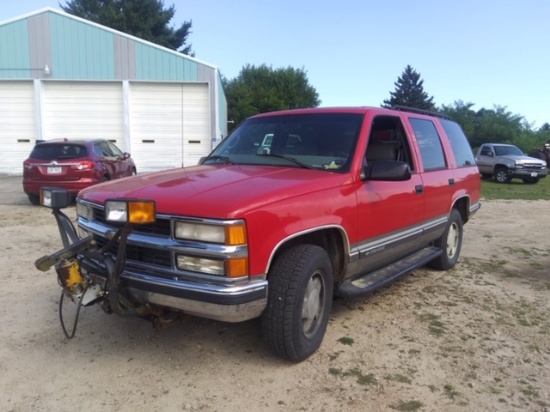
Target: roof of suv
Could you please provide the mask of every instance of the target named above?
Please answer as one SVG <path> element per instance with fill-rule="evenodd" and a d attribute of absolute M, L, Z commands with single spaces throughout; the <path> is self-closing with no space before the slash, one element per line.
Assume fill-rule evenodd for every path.
<path fill-rule="evenodd" d="M 106 141 L 106 139 L 97 138 L 87 139 L 69 139 L 65 138 L 63 139 L 58 139 L 46 140 L 38 142 L 37 141 L 37 145 L 48 144 L 85 144 L 89 143 L 102 142 Z"/>
<path fill-rule="evenodd" d="M 365 114 L 370 111 L 375 111 L 380 113 L 391 114 L 395 115 L 395 112 L 405 112 L 441 118 L 450 120 L 450 118 L 444 114 L 420 109 L 397 105 L 396 105 L 389 108 L 381 107 L 362 106 L 358 107 L 320 107 L 283 110 L 274 112 L 264 113 L 253 116 L 254 117 L 259 117 L 279 115 L 294 114 L 321 113 L 354 113 Z"/>

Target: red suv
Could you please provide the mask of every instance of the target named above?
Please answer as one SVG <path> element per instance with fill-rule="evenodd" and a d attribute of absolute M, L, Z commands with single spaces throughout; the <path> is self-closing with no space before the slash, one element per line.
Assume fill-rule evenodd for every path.
<path fill-rule="evenodd" d="M 458 261 L 463 239 L 463 226 L 480 207 L 480 175 L 470 145 L 459 125 L 442 115 L 406 108 L 356 108 L 301 109 L 258 115 L 244 121 L 198 166 L 168 170 L 82 189 L 76 200 L 77 223 L 82 239 L 61 209 L 70 200 L 64 191 L 44 191 L 43 204 L 54 209 L 65 248 L 38 260 L 35 266 L 43 271 L 54 265 L 65 291 L 84 306 L 99 302 L 107 313 L 151 319 L 156 327 L 167 326 L 183 313 L 228 322 L 238 322 L 260 317 L 263 336 L 275 354 L 293 361 L 302 361 L 319 349 L 331 315 L 333 296 L 352 297 L 365 296 L 425 264 L 443 270 L 452 268 Z"/>
<path fill-rule="evenodd" d="M 63 188 L 74 195 L 82 189 L 97 183 L 136 174 L 136 167 L 129 153 L 124 153 L 114 144 L 104 139 L 82 140 L 64 140 L 52 140 L 36 144 L 29 157 L 23 163 L 23 188 L 32 204 L 39 205 L 39 193 L 41 187 L 51 186 Z"/>

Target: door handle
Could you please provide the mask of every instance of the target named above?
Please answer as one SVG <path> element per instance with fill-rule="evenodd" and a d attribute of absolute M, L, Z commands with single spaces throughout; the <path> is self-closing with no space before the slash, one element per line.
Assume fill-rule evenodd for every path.
<path fill-rule="evenodd" d="M 422 194 L 423 192 L 423 185 L 416 185 L 415 188 L 416 194 Z"/>
<path fill-rule="evenodd" d="M 448 181 L 448 182 L 450 186 L 454 186 L 455 182 L 454 178 L 450 178 Z"/>

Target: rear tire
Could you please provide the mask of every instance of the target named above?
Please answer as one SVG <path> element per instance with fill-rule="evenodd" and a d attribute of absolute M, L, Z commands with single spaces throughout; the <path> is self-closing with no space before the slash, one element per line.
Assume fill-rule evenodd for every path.
<path fill-rule="evenodd" d="M 40 200 L 39 195 L 33 194 L 27 194 L 29 200 L 32 205 L 40 205 Z"/>
<path fill-rule="evenodd" d="M 331 263 L 325 250 L 316 245 L 302 244 L 294 247 L 284 252 L 278 257 L 269 273 L 269 284 L 268 305 L 262 317 L 262 327 L 263 335 L 271 351 L 282 358 L 297 362 L 304 360 L 314 353 L 320 346 L 323 339 L 331 312 L 333 293 L 333 279 Z"/>
<path fill-rule="evenodd" d="M 457 209 L 453 209 L 450 214 L 448 224 L 442 236 L 433 244 L 438 248 L 440 248 L 442 252 L 441 256 L 428 263 L 430 267 L 440 270 L 447 270 L 453 267 L 457 262 L 460 254 L 463 235 L 463 227 L 462 218 Z"/>

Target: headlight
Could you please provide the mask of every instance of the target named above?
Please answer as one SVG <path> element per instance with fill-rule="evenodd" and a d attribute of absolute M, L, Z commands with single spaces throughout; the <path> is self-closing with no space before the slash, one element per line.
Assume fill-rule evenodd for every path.
<path fill-rule="evenodd" d="M 93 220 L 93 210 L 91 207 L 81 203 L 77 203 L 76 206 L 76 211 L 78 216 L 87 220 Z"/>
<path fill-rule="evenodd" d="M 204 273 L 216 275 L 224 275 L 224 261 L 198 257 L 191 256 L 179 255 L 177 258 L 177 265 L 178 269 Z"/>
<path fill-rule="evenodd" d="M 516 169 L 519 169 L 524 168 L 524 165 L 522 164 L 516 163 L 515 166 Z"/>
<path fill-rule="evenodd" d="M 155 201 L 150 200 L 115 199 L 117 200 L 107 200 L 105 203 L 105 217 L 107 221 L 124 223 L 143 224 L 152 223 L 156 220 L 155 207 Z"/>
<path fill-rule="evenodd" d="M 179 221 L 175 223 L 175 237 L 178 239 L 190 240 L 229 245 L 242 245 L 246 244 L 246 231 L 243 221 L 225 225 L 217 224 L 186 222 Z"/>

